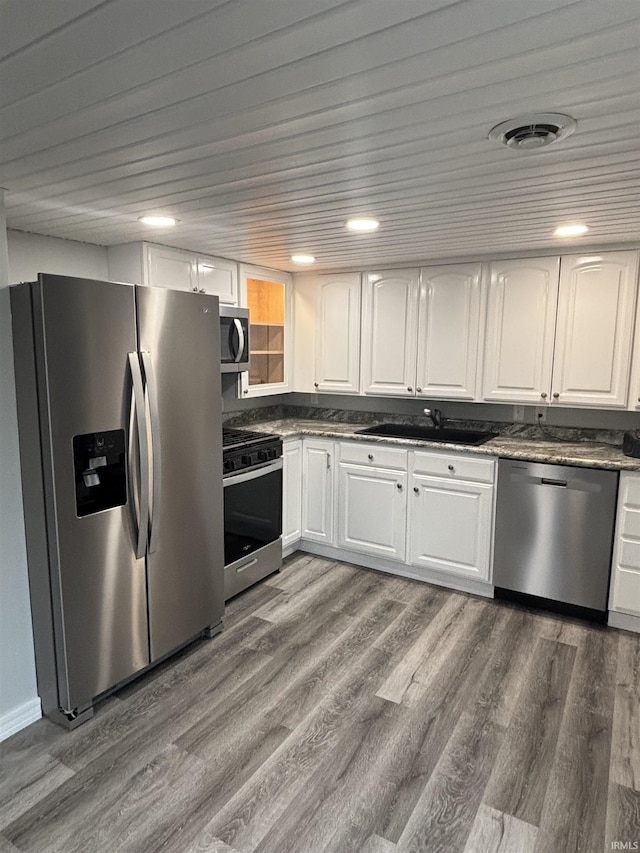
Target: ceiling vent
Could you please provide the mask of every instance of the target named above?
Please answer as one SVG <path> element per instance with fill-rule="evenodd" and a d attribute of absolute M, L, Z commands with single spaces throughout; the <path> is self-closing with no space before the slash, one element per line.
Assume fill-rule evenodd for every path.
<path fill-rule="evenodd" d="M 512 149 L 522 151 L 533 151 L 549 145 L 573 133 L 577 125 L 576 121 L 568 115 L 549 113 L 514 118 L 501 123 L 494 127 L 490 132 L 488 138 L 498 142 Z"/>

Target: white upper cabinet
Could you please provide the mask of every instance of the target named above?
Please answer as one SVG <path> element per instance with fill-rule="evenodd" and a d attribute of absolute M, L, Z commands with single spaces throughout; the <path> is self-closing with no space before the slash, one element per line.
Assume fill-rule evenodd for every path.
<path fill-rule="evenodd" d="M 633 332 L 636 291 L 636 255 L 633 251 L 563 257 L 561 263 L 557 326 L 552 385 L 552 402 L 571 405 L 626 407 Z"/>
<path fill-rule="evenodd" d="M 487 317 L 482 387 L 482 397 L 486 400 L 527 402 L 533 404 L 548 401 L 551 380 L 558 290 L 559 257 L 496 262 L 491 264 L 487 305 Z"/>
<path fill-rule="evenodd" d="M 417 365 L 416 394 L 425 396 L 446 399 L 462 399 L 473 400 L 476 395 L 476 386 L 480 308 L 481 264 L 471 264 L 422 269 L 420 290 L 417 350 Z"/>
<path fill-rule="evenodd" d="M 325 392 L 354 394 L 359 393 L 361 295 L 360 274 L 316 276 L 316 304 L 315 367 L 314 390 Z"/>
<path fill-rule="evenodd" d="M 240 373 L 240 384 L 243 397 L 263 396 L 288 392 L 291 388 L 290 376 L 291 370 L 291 304 L 292 278 L 291 274 L 241 264 L 240 270 L 241 292 L 241 304 L 250 310 L 250 370 Z"/>
<path fill-rule="evenodd" d="M 365 394 L 404 396 L 415 394 L 416 364 L 417 310 L 419 284 L 419 270 L 402 271 L 370 273 L 365 276 L 363 300 L 362 389 Z"/>
<path fill-rule="evenodd" d="M 228 260 L 149 243 L 133 243 L 109 247 L 108 252 L 109 275 L 112 280 L 129 282 L 171 289 L 205 293 L 218 296 L 222 304 L 238 305 L 238 270 L 236 262 Z"/>
<path fill-rule="evenodd" d="M 504 262 L 492 264 L 488 298 L 483 385 L 483 399 L 543 404 L 623 408 L 627 403 L 637 284 L 637 253 L 630 251 L 583 255 Z"/>

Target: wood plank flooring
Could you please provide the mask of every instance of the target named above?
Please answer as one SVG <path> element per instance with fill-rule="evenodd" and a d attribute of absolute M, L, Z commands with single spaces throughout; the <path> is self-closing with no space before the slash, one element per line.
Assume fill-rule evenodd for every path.
<path fill-rule="evenodd" d="M 0 745 L 0 853 L 120 853 L 351 853 L 587 853 L 640 846 L 640 637 L 450 591 L 299 553 L 288 559 L 280 573 L 229 602 L 222 635 L 198 642 L 106 700 L 89 722 L 70 733 L 43 719 Z"/>

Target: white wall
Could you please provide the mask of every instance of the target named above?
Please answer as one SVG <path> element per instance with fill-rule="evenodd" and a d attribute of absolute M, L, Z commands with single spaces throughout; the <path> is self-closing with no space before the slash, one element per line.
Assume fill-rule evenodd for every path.
<path fill-rule="evenodd" d="M 0 741 L 42 716 L 37 692 L 29 597 L 19 461 L 9 294 L 7 284 L 36 278 L 39 271 L 95 278 L 107 278 L 107 250 L 103 247 L 5 230 L 4 195 L 0 189 Z"/>
<path fill-rule="evenodd" d="M 4 193 L 0 189 L 0 740 L 40 717 L 40 703 L 37 695 L 29 597 L 19 460 L 9 294 L 7 285 L 9 280 L 7 246 L 4 210 Z"/>
<path fill-rule="evenodd" d="M 9 283 L 13 284 L 24 281 L 35 281 L 39 272 L 53 273 L 57 274 L 98 279 L 108 279 L 107 248 L 101 246 L 37 235 L 8 229 L 7 235 L 9 262 Z"/>

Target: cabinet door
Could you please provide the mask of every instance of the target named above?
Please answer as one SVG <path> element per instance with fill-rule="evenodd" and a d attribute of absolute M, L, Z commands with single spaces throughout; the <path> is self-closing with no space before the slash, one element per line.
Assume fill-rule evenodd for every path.
<path fill-rule="evenodd" d="M 250 311 L 250 370 L 240 374 L 241 388 L 243 397 L 261 396 L 288 392 L 290 388 L 290 330 L 292 278 L 290 274 L 276 272 L 260 268 L 240 265 L 241 291 L 240 303 Z"/>
<path fill-rule="evenodd" d="M 406 549 L 406 472 L 377 468 L 369 468 L 341 463 L 339 467 L 338 496 L 338 545 L 342 548 L 404 562 Z"/>
<path fill-rule="evenodd" d="M 409 497 L 409 561 L 412 565 L 454 575 L 473 578 L 484 581 L 489 581 L 493 512 L 493 485 L 442 479 L 414 474 L 411 480 L 412 492 Z"/>
<path fill-rule="evenodd" d="M 238 305 L 238 287 L 237 264 L 231 261 L 205 256 L 198 256 L 197 261 L 198 287 L 201 292 L 218 296 L 221 303 L 234 305 Z"/>
<path fill-rule="evenodd" d="M 363 325 L 363 392 L 367 394 L 415 396 L 417 317 L 419 272 L 415 271 L 384 272 L 367 274 L 364 288 Z"/>
<path fill-rule="evenodd" d="M 305 439 L 303 445 L 302 502 L 302 537 L 327 544 L 333 544 L 333 441 Z"/>
<path fill-rule="evenodd" d="M 634 472 L 621 472 L 620 479 L 610 594 L 609 609 L 615 611 L 640 617 L 640 475 Z"/>
<path fill-rule="evenodd" d="M 427 268 L 421 271 L 417 356 L 417 394 L 442 399 L 473 399 L 476 395 L 476 384 L 480 311 L 480 264 Z"/>
<path fill-rule="evenodd" d="M 559 258 L 542 258 L 491 263 L 487 311 L 482 391 L 483 399 L 522 402 L 536 404 L 548 402 L 550 392 L 556 313 L 558 293 Z"/>
<path fill-rule="evenodd" d="M 635 303 L 636 298 L 637 256 L 635 252 L 621 252 L 562 257 L 561 263 L 560 286 L 552 387 L 552 402 L 568 405 L 580 405 L 625 408 L 627 401 Z"/>
<path fill-rule="evenodd" d="M 149 273 L 149 283 L 153 286 L 177 290 L 198 291 L 196 256 L 186 252 L 157 245 L 148 245 L 147 250 L 147 261 Z"/>
<path fill-rule="evenodd" d="M 319 276 L 316 309 L 316 355 L 314 388 L 320 391 L 355 394 L 359 392 L 360 348 L 360 274 L 336 276 Z"/>
<path fill-rule="evenodd" d="M 283 441 L 283 519 L 282 544 L 284 549 L 294 544 L 301 538 L 302 522 L 302 440 L 296 439 Z"/>

